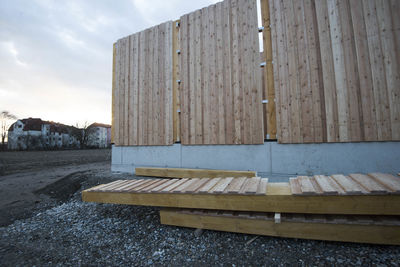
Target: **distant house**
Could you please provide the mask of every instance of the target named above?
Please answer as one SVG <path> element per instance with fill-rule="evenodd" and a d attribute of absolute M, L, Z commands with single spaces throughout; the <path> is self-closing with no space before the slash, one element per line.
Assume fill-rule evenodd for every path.
<path fill-rule="evenodd" d="M 98 123 L 92 123 L 87 129 L 88 137 L 87 142 L 87 146 L 89 147 L 106 148 L 110 146 L 111 144 L 111 125 L 104 124 Z"/>
<path fill-rule="evenodd" d="M 8 149 L 13 150 L 43 149 L 80 148 L 80 142 L 77 134 L 80 130 L 75 127 L 49 121 L 44 121 L 39 118 L 29 118 L 27 119 L 18 120 L 10 126 L 8 133 Z"/>

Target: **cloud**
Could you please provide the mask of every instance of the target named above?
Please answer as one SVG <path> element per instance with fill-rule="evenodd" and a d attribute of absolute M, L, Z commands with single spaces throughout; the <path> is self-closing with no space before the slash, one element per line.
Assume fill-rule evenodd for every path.
<path fill-rule="evenodd" d="M 107 123 L 111 122 L 112 44 L 120 38 L 142 30 L 165 21 L 178 19 L 182 15 L 216 2 L 211 0 L 190 1 L 174 0 L 169 1 L 151 0 L 144 1 L 136 0 L 121 0 L 117 1 L 105 0 L 71 0 L 65 1 L 43 0 L 15 0 L 13 1 L 0 1 L 0 110 L 6 109 L 20 117 L 35 117 L 67 123 L 81 122 L 87 120 Z"/>

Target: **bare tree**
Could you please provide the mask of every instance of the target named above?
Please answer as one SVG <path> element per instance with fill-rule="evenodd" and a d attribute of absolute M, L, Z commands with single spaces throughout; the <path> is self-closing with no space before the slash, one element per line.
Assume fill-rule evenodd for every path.
<path fill-rule="evenodd" d="M 16 120 L 17 118 L 17 117 L 8 111 L 2 111 L 0 114 L 1 131 L 1 135 L 2 147 L 4 147 L 5 140 L 8 133 L 8 128 L 9 128 L 11 123 L 9 122 L 12 120 Z"/>
<path fill-rule="evenodd" d="M 93 132 L 94 128 L 95 127 L 90 127 L 90 125 L 86 120 L 84 124 L 79 125 L 79 123 L 76 123 L 76 128 L 79 128 L 72 134 L 80 141 L 81 147 L 82 148 L 86 148 L 88 145 L 89 137 L 92 132 Z"/>

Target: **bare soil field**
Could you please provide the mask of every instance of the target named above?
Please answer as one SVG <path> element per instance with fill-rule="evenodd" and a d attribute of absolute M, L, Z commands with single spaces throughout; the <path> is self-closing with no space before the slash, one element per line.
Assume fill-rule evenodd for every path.
<path fill-rule="evenodd" d="M 201 235 L 195 234 L 194 229 L 161 225 L 158 214 L 159 208 L 122 205 L 87 203 L 81 201 L 81 191 L 99 184 L 106 183 L 119 179 L 138 179 L 135 175 L 111 173 L 110 166 L 109 151 L 103 150 L 78 151 L 23 152 L 19 158 L 18 152 L 1 154 L 2 162 L 14 162 L 20 167 L 8 166 L 12 174 L 0 176 L 0 258 L 1 266 L 163 266 L 328 266 L 346 265 L 367 266 L 400 266 L 400 247 L 281 238 L 248 235 L 205 230 Z"/>
<path fill-rule="evenodd" d="M 80 165 L 88 163 L 111 161 L 111 149 L 91 149 L 89 150 L 65 150 L 43 151 L 12 151 L 0 152 L 0 176 L 14 173 L 18 173 L 39 170 L 44 170 L 47 168 L 65 166 L 69 166 Z"/>

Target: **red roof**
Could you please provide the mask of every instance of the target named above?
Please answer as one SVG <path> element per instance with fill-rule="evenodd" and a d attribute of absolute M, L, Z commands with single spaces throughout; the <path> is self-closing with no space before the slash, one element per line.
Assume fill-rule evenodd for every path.
<path fill-rule="evenodd" d="M 24 125 L 23 131 L 41 131 L 44 124 L 50 125 L 50 132 L 67 133 L 71 130 L 76 129 L 75 127 L 66 125 L 63 124 L 50 121 L 44 121 L 39 118 L 26 118 L 28 119 L 24 119 L 20 120 Z M 9 131 L 12 131 L 15 123 L 14 123 L 10 126 Z"/>
<path fill-rule="evenodd" d="M 88 128 L 91 127 L 100 127 L 107 128 L 111 128 L 111 125 L 99 123 L 95 123 L 91 124 Z"/>

